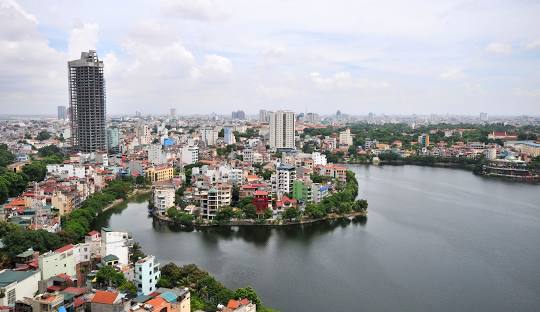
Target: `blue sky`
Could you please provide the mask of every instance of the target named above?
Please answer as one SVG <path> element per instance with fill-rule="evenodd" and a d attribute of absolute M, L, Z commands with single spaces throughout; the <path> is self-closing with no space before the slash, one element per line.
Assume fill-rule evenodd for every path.
<path fill-rule="evenodd" d="M 477 114 L 482 111 L 492 114 L 540 114 L 540 1 L 409 1 L 225 0 L 97 1 L 44 1 L 0 0 L 0 105 L 3 113 L 54 113 L 57 105 L 68 105 L 67 92 L 66 62 L 77 57 L 82 50 L 95 49 L 105 63 L 107 87 L 107 110 L 112 114 L 141 112 L 163 114 L 172 106 L 181 114 L 224 113 L 239 109 L 254 113 L 261 109 L 288 109 L 332 114 L 338 109 L 351 114 L 382 113 L 438 113 Z"/>

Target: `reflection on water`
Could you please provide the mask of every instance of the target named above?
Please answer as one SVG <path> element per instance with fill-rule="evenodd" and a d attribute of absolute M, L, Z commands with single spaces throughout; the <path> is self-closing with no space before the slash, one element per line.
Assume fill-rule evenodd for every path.
<path fill-rule="evenodd" d="M 156 255 L 162 264 L 173 262 L 180 264 L 194 263 L 209 271 L 227 286 L 233 288 L 249 285 L 255 287 L 267 305 L 285 311 L 524 311 L 540 311 L 540 249 L 536 248 L 540 234 L 540 186 L 515 184 L 478 177 L 466 171 L 436 168 L 407 166 L 399 167 L 372 167 L 358 166 L 353 168 L 358 178 L 360 196 L 369 200 L 369 225 L 366 218 L 346 219 L 294 226 L 274 227 L 257 226 L 243 227 L 218 227 L 186 231 L 157 221 L 148 216 L 146 198 L 140 197 L 103 214 L 95 224 L 132 232 L 135 240 L 141 243 L 146 253 Z"/>
<path fill-rule="evenodd" d="M 154 218 L 152 221 L 152 226 L 155 231 L 164 233 L 169 232 L 183 233 L 184 232 L 199 232 L 206 242 L 217 242 L 220 240 L 242 239 L 246 242 L 261 246 L 265 246 L 272 235 L 277 235 L 289 239 L 301 240 L 307 242 L 315 239 L 319 236 L 333 231 L 337 228 L 344 228 L 348 226 L 365 226 L 367 223 L 367 217 L 358 216 L 351 219 L 346 218 L 337 220 L 328 220 L 314 223 L 298 225 L 276 226 L 265 226 L 261 225 L 247 226 L 224 226 L 201 228 L 183 227 L 160 221 Z"/>

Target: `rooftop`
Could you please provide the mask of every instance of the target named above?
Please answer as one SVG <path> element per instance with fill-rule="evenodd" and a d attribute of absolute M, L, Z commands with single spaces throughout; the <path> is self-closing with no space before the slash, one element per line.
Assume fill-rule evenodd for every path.
<path fill-rule="evenodd" d="M 26 279 L 35 274 L 36 274 L 36 271 L 18 271 L 8 270 L 4 270 L 0 272 L 0 287 L 4 287 L 9 285 L 15 282 L 20 282 Z"/>

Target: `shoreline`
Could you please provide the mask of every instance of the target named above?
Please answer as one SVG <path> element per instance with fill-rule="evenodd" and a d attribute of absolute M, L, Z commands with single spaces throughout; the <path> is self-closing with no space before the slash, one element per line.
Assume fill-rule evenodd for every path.
<path fill-rule="evenodd" d="M 151 193 L 151 188 L 145 189 L 147 188 L 143 189 L 134 189 L 126 198 L 122 198 L 114 200 L 113 202 L 103 208 L 100 213 L 102 213 L 115 208 L 119 205 L 125 202 L 127 202 L 134 197 L 135 197 L 139 195 L 146 195 Z"/>
<path fill-rule="evenodd" d="M 200 224 L 192 224 L 191 226 L 196 229 L 227 226 L 259 226 L 276 227 L 300 225 L 316 223 L 324 221 L 357 218 L 367 218 L 368 214 L 368 210 L 365 211 L 348 213 L 343 215 L 333 213 L 321 218 L 315 219 L 293 220 L 272 220 L 260 219 L 265 221 L 261 222 L 256 220 L 233 220 L 225 223 L 217 224 L 206 223 Z M 152 216 L 159 221 L 172 225 L 179 225 L 185 227 L 190 227 L 188 226 L 179 224 L 173 221 L 167 216 L 162 216 L 152 213 Z"/>
<path fill-rule="evenodd" d="M 338 164 L 345 165 L 355 165 L 378 166 L 382 166 L 386 165 L 393 166 L 404 166 L 409 165 L 414 166 L 425 167 L 442 168 L 464 170 L 472 173 L 475 175 L 485 178 L 492 179 L 496 179 L 504 181 L 531 184 L 535 185 L 540 184 L 540 180 L 531 180 L 525 179 L 518 177 L 505 177 L 493 175 L 489 175 L 475 172 L 475 164 L 446 163 L 443 162 L 427 163 L 412 161 L 381 161 L 378 165 L 371 163 L 355 163 L 341 162 Z"/>

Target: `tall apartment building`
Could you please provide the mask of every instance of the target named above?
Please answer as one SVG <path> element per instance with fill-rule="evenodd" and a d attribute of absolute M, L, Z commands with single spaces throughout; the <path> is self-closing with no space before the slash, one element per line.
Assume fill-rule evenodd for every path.
<path fill-rule="evenodd" d="M 236 143 L 236 141 L 234 135 L 233 127 L 231 126 L 225 126 L 224 129 L 224 143 L 227 144 L 227 145 Z"/>
<path fill-rule="evenodd" d="M 284 195 L 287 195 L 293 191 L 293 184 L 296 178 L 296 168 L 293 166 L 285 164 L 280 164 L 276 169 L 276 173 L 271 176 L 272 192 L 280 198 Z"/>
<path fill-rule="evenodd" d="M 175 187 L 173 182 L 164 182 L 158 183 L 154 183 L 152 188 L 153 196 L 153 204 L 155 208 L 157 213 L 161 215 L 166 215 L 168 209 L 175 206 Z"/>
<path fill-rule="evenodd" d="M 339 142 L 340 146 L 345 146 L 347 147 L 352 145 L 353 143 L 353 139 L 351 133 L 350 128 L 348 128 L 345 130 L 340 132 L 339 135 Z"/>
<path fill-rule="evenodd" d="M 265 110 L 260 110 L 259 113 L 259 121 L 262 122 L 269 122 L 270 118 L 270 113 L 272 112 Z"/>
<path fill-rule="evenodd" d="M 135 263 L 134 270 L 134 282 L 137 288 L 138 295 L 148 295 L 156 290 L 156 284 L 160 277 L 160 271 L 159 267 L 160 265 L 155 257 L 151 255 L 139 260 Z"/>
<path fill-rule="evenodd" d="M 105 89 L 105 82 L 103 73 L 104 65 L 98 58 L 96 51 L 92 50 L 86 52 L 82 52 L 79 60 L 68 61 L 69 89 L 69 95 L 71 114 L 71 125 L 72 133 L 71 142 L 73 150 L 88 153 L 107 149 L 105 128 L 106 122 Z"/>
<path fill-rule="evenodd" d="M 112 152 L 117 153 L 120 151 L 120 138 L 119 129 L 116 127 L 111 127 L 106 130 L 107 135 L 107 149 Z"/>
<path fill-rule="evenodd" d="M 132 241 L 127 232 L 119 232 L 113 231 L 108 228 L 102 228 L 101 233 L 101 256 L 104 257 L 108 255 L 113 255 L 117 257 L 119 264 L 125 265 L 129 263 L 129 249 Z"/>
<path fill-rule="evenodd" d="M 207 128 L 203 128 L 200 130 L 201 140 L 204 141 L 207 146 L 211 146 L 215 145 L 217 140 L 219 136 L 219 131 L 216 129 L 212 127 L 205 127 Z"/>
<path fill-rule="evenodd" d="M 295 148 L 295 116 L 294 112 L 288 111 L 278 111 L 270 113 L 270 140 L 269 144 L 271 149 L 290 148 Z"/>
<path fill-rule="evenodd" d="M 232 189 L 230 185 L 225 183 L 223 184 L 218 184 L 211 188 L 207 191 L 203 191 L 198 194 L 197 197 L 199 199 L 200 207 L 202 211 L 201 216 L 207 219 L 213 219 L 221 208 L 231 205 L 231 191 Z"/>
<path fill-rule="evenodd" d="M 67 110 L 66 106 L 57 106 L 57 118 L 60 120 L 66 120 L 67 118 Z"/>
<path fill-rule="evenodd" d="M 181 151 L 181 157 L 182 163 L 186 165 L 193 164 L 197 163 L 199 159 L 199 150 L 197 146 L 184 146 Z"/>

